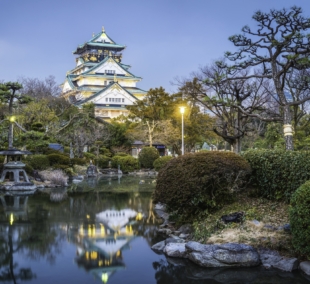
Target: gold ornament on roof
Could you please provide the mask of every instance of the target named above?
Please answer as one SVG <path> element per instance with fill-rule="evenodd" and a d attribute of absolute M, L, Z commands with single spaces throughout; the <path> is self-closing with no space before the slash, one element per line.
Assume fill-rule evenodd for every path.
<path fill-rule="evenodd" d="M 96 36 L 95 35 L 94 31 L 92 34 L 92 37 Z"/>
<path fill-rule="evenodd" d="M 104 26 L 102 26 L 102 32 L 105 32 Z"/>

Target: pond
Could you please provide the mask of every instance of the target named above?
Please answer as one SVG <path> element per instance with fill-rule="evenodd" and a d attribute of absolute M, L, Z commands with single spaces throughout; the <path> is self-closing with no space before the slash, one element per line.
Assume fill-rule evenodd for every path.
<path fill-rule="evenodd" d="M 245 269 L 210 269 L 202 268 L 188 261 L 179 259 L 167 258 L 163 255 L 154 253 L 150 247 L 162 239 L 157 233 L 157 228 L 161 221 L 154 212 L 151 196 L 155 186 L 154 179 L 147 177 L 116 176 L 107 178 L 89 180 L 70 186 L 67 192 L 67 198 L 59 203 L 51 202 L 49 196 L 45 194 L 15 196 L 1 195 L 0 211 L 0 282 L 7 283 L 70 283 L 159 283 L 163 284 L 182 283 L 309 283 L 309 279 L 299 273 L 287 273 L 259 268 Z"/>

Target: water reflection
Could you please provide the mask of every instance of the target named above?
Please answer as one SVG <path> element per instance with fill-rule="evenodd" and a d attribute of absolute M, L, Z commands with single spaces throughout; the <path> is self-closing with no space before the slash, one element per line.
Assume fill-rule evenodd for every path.
<path fill-rule="evenodd" d="M 59 203 L 51 202 L 48 195 L 19 196 L 0 196 L 0 280 L 9 283 L 19 283 L 26 280 L 30 283 L 89 283 L 95 278 L 98 283 L 156 283 L 160 284 L 181 283 L 309 283 L 301 274 L 284 273 L 257 269 L 230 269 L 222 270 L 201 268 L 186 260 L 167 258 L 163 255 L 157 255 L 149 247 L 162 239 L 157 234 L 157 228 L 162 221 L 154 214 L 151 196 L 153 181 L 147 179 L 141 184 L 141 178 L 128 178 L 128 184 L 122 176 L 119 185 L 117 176 L 116 179 L 95 180 L 95 188 L 86 192 L 82 190 L 68 191 L 68 198 Z M 111 181 L 111 187 L 121 185 L 118 191 L 106 191 L 108 186 Z M 126 184 L 134 190 L 126 191 Z"/>

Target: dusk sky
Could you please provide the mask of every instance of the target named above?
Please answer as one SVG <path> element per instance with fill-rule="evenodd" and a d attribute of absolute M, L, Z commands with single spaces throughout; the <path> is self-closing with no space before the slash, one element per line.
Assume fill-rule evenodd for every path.
<path fill-rule="evenodd" d="M 228 41 L 228 37 L 239 32 L 245 24 L 255 28 L 255 23 L 252 19 L 253 13 L 259 9 L 266 12 L 273 8 L 277 9 L 288 8 L 294 5 L 302 7 L 304 16 L 310 17 L 310 0 L 169 0 L 121 0 L 117 1 L 97 0 L 0 0 L 0 81 L 16 81 L 20 76 L 43 79 L 51 75 L 55 76 L 57 83 L 61 84 L 64 80 L 66 72 L 75 67 L 75 57 L 72 53 L 78 45 L 90 40 L 93 32 L 98 33 L 103 25 L 107 33 L 115 42 L 128 46 L 123 53 L 123 63 L 131 65 L 130 72 L 144 79 L 137 86 L 145 90 L 162 86 L 169 92 L 174 92 L 177 88 L 170 83 L 177 76 L 182 77 L 187 76 L 200 67 L 222 57 L 225 51 L 232 51 L 236 48 Z"/>

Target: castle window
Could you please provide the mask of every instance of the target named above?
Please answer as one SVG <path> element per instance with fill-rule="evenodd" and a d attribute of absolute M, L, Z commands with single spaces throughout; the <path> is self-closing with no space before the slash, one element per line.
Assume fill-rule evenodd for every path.
<path fill-rule="evenodd" d="M 105 99 L 107 103 L 109 100 L 108 98 Z"/>
<path fill-rule="evenodd" d="M 122 102 L 124 102 L 124 98 L 122 98 Z"/>
<path fill-rule="evenodd" d="M 107 81 L 104 81 L 104 85 L 107 85 Z"/>
<path fill-rule="evenodd" d="M 105 70 L 105 73 L 108 74 L 115 74 L 115 70 Z"/>

